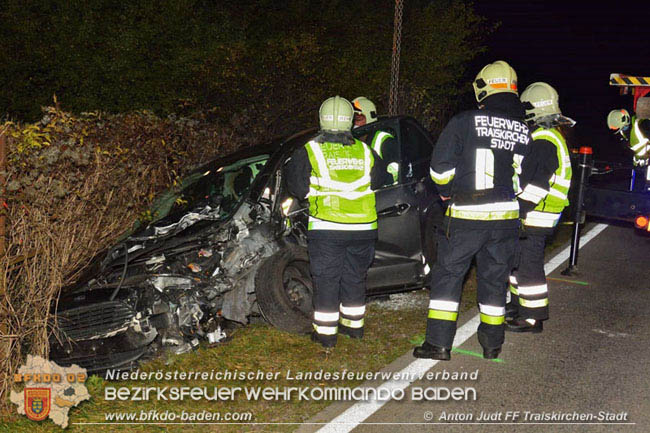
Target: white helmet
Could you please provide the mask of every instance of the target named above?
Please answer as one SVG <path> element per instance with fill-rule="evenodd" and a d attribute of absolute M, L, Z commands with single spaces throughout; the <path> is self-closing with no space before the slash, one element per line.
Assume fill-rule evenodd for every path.
<path fill-rule="evenodd" d="M 629 112 L 625 109 L 616 109 L 618 110 L 613 110 L 608 114 L 607 121 L 608 127 L 612 130 L 616 132 L 629 126 L 631 121 Z"/>
<path fill-rule="evenodd" d="M 353 111 L 352 104 L 346 99 L 339 96 L 335 96 L 327 99 L 322 104 L 319 111 L 320 128 L 324 131 L 339 132 L 350 131 L 353 123 Z"/>
<path fill-rule="evenodd" d="M 572 126 L 576 123 L 574 120 L 562 115 L 559 104 L 559 96 L 556 90 L 551 86 L 544 82 L 535 82 L 528 86 L 522 93 L 520 99 L 523 104 L 526 111 L 526 120 L 532 122 L 546 126 L 554 126 L 562 124 Z"/>
<path fill-rule="evenodd" d="M 357 97 L 352 101 L 354 113 L 364 115 L 366 119 L 366 124 L 367 124 L 377 121 L 377 112 L 375 104 L 372 101 L 365 97 Z"/>
<path fill-rule="evenodd" d="M 526 110 L 526 120 L 536 120 L 542 117 L 554 114 L 561 114 L 559 103 L 559 97 L 557 92 L 553 87 L 546 83 L 542 82 L 535 82 L 527 87 L 522 93 L 520 97 L 521 102 L 525 104 Z"/>

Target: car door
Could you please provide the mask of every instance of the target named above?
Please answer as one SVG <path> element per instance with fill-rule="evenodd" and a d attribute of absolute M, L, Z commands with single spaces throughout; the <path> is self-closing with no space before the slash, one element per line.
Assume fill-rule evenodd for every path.
<path fill-rule="evenodd" d="M 407 117 L 395 117 L 381 120 L 372 124 L 372 128 L 365 128 L 359 136 L 370 142 L 377 130 L 391 133 L 396 139 L 388 145 L 395 147 L 382 149 L 382 155 L 387 163 L 392 164 L 397 171 L 397 178 L 395 182 L 376 191 L 376 199 L 378 215 L 378 237 L 374 262 L 368 274 L 368 289 L 370 293 L 382 292 L 420 284 L 423 274 L 421 224 L 421 212 L 423 200 L 423 189 L 421 184 L 424 178 L 428 178 L 428 163 L 432 148 L 432 141 L 428 140 L 415 120 Z M 423 170 L 425 164 L 427 168 Z"/>

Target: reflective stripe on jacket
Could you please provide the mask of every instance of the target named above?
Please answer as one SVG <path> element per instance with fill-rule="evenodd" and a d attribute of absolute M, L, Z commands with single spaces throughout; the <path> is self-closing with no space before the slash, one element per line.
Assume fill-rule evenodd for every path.
<path fill-rule="evenodd" d="M 630 134 L 629 146 L 634 153 L 635 158 L 642 159 L 648 157 L 648 151 L 650 147 L 650 141 L 648 137 L 644 134 L 640 126 L 640 124 L 643 119 L 638 119 L 634 116 L 632 119 L 632 126 Z"/>
<path fill-rule="evenodd" d="M 392 134 L 382 131 L 377 131 L 374 136 L 371 145 L 372 149 L 382 158 L 385 156 L 382 154 L 382 145 L 384 141 L 390 138 L 395 138 Z"/>

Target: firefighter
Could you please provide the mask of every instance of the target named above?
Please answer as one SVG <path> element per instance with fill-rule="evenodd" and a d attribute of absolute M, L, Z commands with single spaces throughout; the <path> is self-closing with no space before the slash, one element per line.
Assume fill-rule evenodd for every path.
<path fill-rule="evenodd" d="M 442 132 L 433 151 L 430 172 L 442 200 L 449 203 L 442 228 L 438 232 L 437 261 L 432 269 L 429 307 L 425 342 L 413 350 L 414 357 L 448 360 L 456 331 L 456 324 L 464 277 L 475 257 L 477 266 L 477 290 L 481 322 L 478 328 L 478 339 L 483 349 L 483 358 L 494 359 L 500 353 L 504 338 L 506 283 L 514 262 L 519 226 L 519 207 L 515 194 L 514 181 L 517 177 L 516 169 L 528 151 L 528 145 L 531 140 L 529 129 L 524 120 L 525 111 L 518 97 L 516 72 L 506 61 L 497 61 L 485 66 L 477 75 L 473 83 L 474 93 L 479 105 L 478 109 L 465 111 L 453 117 Z"/>
<path fill-rule="evenodd" d="M 290 193 L 299 199 L 309 198 L 309 214 L 307 238 L 311 272 L 314 285 L 313 303 L 314 311 L 312 339 L 325 347 L 333 347 L 337 340 L 337 332 L 355 338 L 363 338 L 364 328 L 366 273 L 373 259 L 377 234 L 377 216 L 374 190 L 380 187 L 389 177 L 384 163 L 370 147 L 352 136 L 353 111 L 352 104 L 342 97 L 336 96 L 323 101 L 319 111 L 320 133 L 306 144 L 295 151 L 287 165 L 287 185 Z"/>
<path fill-rule="evenodd" d="M 393 183 L 396 183 L 398 179 L 398 146 L 394 136 L 391 132 L 380 130 L 376 130 L 370 144 L 373 149 L 388 165 L 388 170 L 393 177 Z M 356 98 L 352 101 L 354 112 L 354 128 L 362 126 L 376 122 L 378 118 L 375 104 L 367 98 L 362 96 Z"/>
<path fill-rule="evenodd" d="M 565 207 L 569 204 L 568 193 L 571 183 L 572 172 L 570 156 L 562 130 L 566 126 L 573 126 L 575 122 L 561 113 L 558 93 L 552 86 L 543 82 L 537 82 L 528 86 L 521 94 L 521 100 L 526 110 L 526 119 L 531 129 L 533 142 L 528 157 L 523 161 L 520 182 L 524 189 L 518 194 L 523 221 L 523 228 L 520 237 L 516 262 L 518 266 L 511 275 L 509 287 L 511 299 L 506 308 L 507 314 L 506 331 L 542 333 L 544 320 L 549 318 L 549 309 L 548 291 L 544 265 L 544 251 L 546 240 L 554 231 Z"/>
<path fill-rule="evenodd" d="M 607 120 L 608 126 L 616 134 L 620 134 L 623 140 L 628 141 L 630 149 L 634 152 L 633 160 L 635 181 L 632 189 L 638 191 L 650 190 L 650 169 L 648 169 L 648 165 L 650 158 L 650 119 L 639 119 L 634 115 L 631 119 L 627 110 L 623 109 L 613 110 L 608 114 Z M 627 134 L 629 130 L 629 140 Z"/>

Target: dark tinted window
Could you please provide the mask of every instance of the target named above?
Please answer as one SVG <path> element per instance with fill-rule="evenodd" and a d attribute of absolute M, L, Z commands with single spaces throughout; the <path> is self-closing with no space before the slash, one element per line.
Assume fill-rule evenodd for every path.
<path fill-rule="evenodd" d="M 382 141 L 382 146 L 375 146 L 374 150 L 381 156 L 388 166 L 388 170 L 393 176 L 394 180 L 393 184 L 398 182 L 398 174 L 401 170 L 400 163 L 400 151 L 398 139 L 398 135 L 394 128 L 386 122 L 378 122 L 360 128 L 356 128 L 352 130 L 354 136 L 370 146 L 373 146 L 373 140 L 377 137 L 379 133 L 389 133 L 393 138 L 388 137 Z"/>
<path fill-rule="evenodd" d="M 413 119 L 403 119 L 401 127 L 402 165 L 405 176 L 405 180 L 414 179 L 421 179 L 429 176 L 429 167 L 431 155 L 433 148 L 433 140 L 427 131 L 423 130 Z"/>
<path fill-rule="evenodd" d="M 394 129 L 387 125 L 377 125 L 377 127 L 369 128 L 368 129 L 364 128 L 362 133 L 358 134 L 354 129 L 353 134 L 355 137 L 369 145 L 372 145 L 374 139 L 378 132 L 384 132 L 396 137 L 398 137 Z M 399 146 L 396 140 L 389 140 L 379 149 L 375 149 L 382 157 L 384 159 L 390 162 L 399 160 Z"/>

